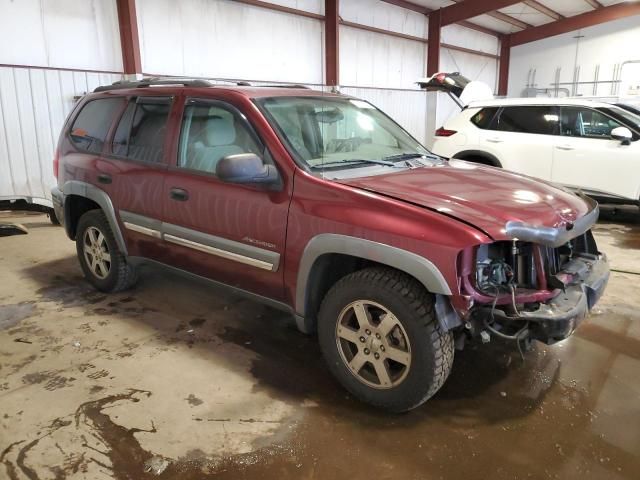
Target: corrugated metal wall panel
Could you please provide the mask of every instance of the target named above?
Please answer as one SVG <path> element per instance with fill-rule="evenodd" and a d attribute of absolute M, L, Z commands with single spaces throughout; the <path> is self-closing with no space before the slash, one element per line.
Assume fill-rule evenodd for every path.
<path fill-rule="evenodd" d="M 322 15 L 324 14 L 324 0 L 269 0 L 269 3 L 271 3 L 287 7 L 305 11 Z"/>
<path fill-rule="evenodd" d="M 322 21 L 224 0 L 184 0 L 177 2 L 166 0 L 137 0 L 143 71 L 148 73 L 205 77 L 238 78 L 315 83 L 323 82 L 323 52 Z"/>
<path fill-rule="evenodd" d="M 50 197 L 49 189 L 55 184 L 52 169 L 52 161 L 59 134 L 65 119 L 75 103 L 73 97 L 83 95 L 100 84 L 108 84 L 121 79 L 121 75 L 96 73 L 92 72 L 26 68 L 0 67 L 0 199 L 23 197 L 35 198 L 36 202 L 48 204 Z"/>
<path fill-rule="evenodd" d="M 427 17 L 420 13 L 393 5 L 379 0 L 348 0 L 340 3 L 340 15 L 343 20 L 414 36 L 427 38 Z"/>
<path fill-rule="evenodd" d="M 367 100 L 391 117 L 410 133 L 420 142 L 424 144 L 426 140 L 426 105 L 427 97 L 426 93 L 422 91 L 400 90 L 368 88 L 348 87 L 341 87 L 341 92 L 345 94 L 350 95 Z"/>
<path fill-rule="evenodd" d="M 7 64 L 32 65 L 60 68 L 71 68 L 113 71 L 122 71 L 122 63 L 116 4 L 116 0 L 0 0 L 0 44 L 11 48 L 0 48 L 0 63 Z"/>
<path fill-rule="evenodd" d="M 378 88 L 416 88 L 415 82 L 424 75 L 426 52 L 426 47 L 424 43 L 357 29 L 350 27 L 340 26 L 340 63 L 341 84 L 348 85 L 366 86 Z"/>

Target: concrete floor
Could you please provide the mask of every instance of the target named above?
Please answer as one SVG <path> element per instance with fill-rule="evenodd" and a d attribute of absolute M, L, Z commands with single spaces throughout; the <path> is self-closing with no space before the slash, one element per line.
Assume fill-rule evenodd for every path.
<path fill-rule="evenodd" d="M 606 293 L 595 313 L 571 339 L 550 348 L 537 343 L 524 362 L 511 348 L 495 343 L 457 351 L 453 371 L 444 388 L 427 404 L 406 415 L 387 415 L 352 400 L 327 373 L 315 341 L 298 333 L 289 319 L 279 312 L 156 269 L 144 268 L 139 285 L 130 292 L 107 296 L 92 290 L 81 276 L 73 244 L 42 215 L 0 217 L 0 221 L 22 222 L 29 230 L 29 235 L 0 238 L 0 479 L 204 479 L 208 478 L 319 479 L 557 478 L 562 479 L 638 479 L 640 465 L 640 296 L 636 287 L 640 279 L 640 229 L 634 209 L 614 215 L 609 211 L 595 231 L 602 250 L 608 252 L 615 270 Z"/>

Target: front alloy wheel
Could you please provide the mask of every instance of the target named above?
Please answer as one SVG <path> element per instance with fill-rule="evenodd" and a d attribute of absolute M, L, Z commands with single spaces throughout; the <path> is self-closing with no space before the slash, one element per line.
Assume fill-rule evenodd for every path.
<path fill-rule="evenodd" d="M 437 392 L 448 376 L 452 367 L 454 351 L 452 334 L 441 327 L 434 310 L 434 297 L 415 279 L 397 270 L 384 267 L 371 267 L 349 274 L 337 282 L 328 292 L 322 302 L 318 316 L 318 337 L 323 354 L 332 373 L 348 391 L 364 402 L 395 412 L 402 412 L 417 407 Z"/>
<path fill-rule="evenodd" d="M 411 350 L 407 333 L 395 315 L 385 307 L 370 300 L 358 300 L 349 304 L 343 309 L 337 322 L 336 335 L 337 344 L 341 357 L 358 380 L 373 388 L 389 389 L 398 385 L 406 378 L 411 366 Z"/>

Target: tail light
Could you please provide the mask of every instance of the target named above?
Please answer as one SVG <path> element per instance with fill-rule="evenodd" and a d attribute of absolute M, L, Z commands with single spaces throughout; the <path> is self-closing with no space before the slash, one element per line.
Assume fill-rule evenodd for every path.
<path fill-rule="evenodd" d="M 54 155 L 53 162 L 53 173 L 55 178 L 58 179 L 60 153 L 59 148 L 56 148 Z"/>
<path fill-rule="evenodd" d="M 436 130 L 435 135 L 437 137 L 449 137 L 457 133 L 457 132 L 458 131 L 445 129 L 444 127 L 440 127 L 440 128 Z"/>

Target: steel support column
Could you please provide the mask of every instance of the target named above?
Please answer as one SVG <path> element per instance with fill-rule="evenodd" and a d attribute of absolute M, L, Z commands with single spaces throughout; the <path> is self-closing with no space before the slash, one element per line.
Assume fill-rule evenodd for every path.
<path fill-rule="evenodd" d="M 440 10 L 433 10 L 428 17 L 428 33 L 427 56 L 427 76 L 429 76 L 439 72 L 440 64 L 440 48 L 441 26 L 441 15 Z"/>
<path fill-rule="evenodd" d="M 142 73 L 141 59 L 136 11 L 135 0 L 116 0 L 122 52 L 123 68 L 125 75 L 134 75 Z"/>
<path fill-rule="evenodd" d="M 506 96 L 508 89 L 509 65 L 510 61 L 511 41 L 511 35 L 506 35 L 501 38 L 499 69 L 498 92 L 498 96 Z"/>
<path fill-rule="evenodd" d="M 325 0 L 325 84 L 329 86 L 339 86 L 339 0 Z"/>

